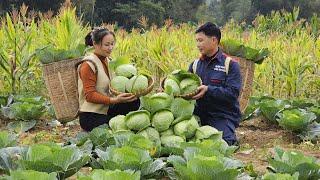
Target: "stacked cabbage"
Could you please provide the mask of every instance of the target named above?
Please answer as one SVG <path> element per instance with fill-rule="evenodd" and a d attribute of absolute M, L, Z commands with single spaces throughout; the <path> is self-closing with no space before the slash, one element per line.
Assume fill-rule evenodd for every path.
<path fill-rule="evenodd" d="M 200 126 L 197 117 L 193 116 L 194 106 L 195 108 L 194 101 L 189 101 L 182 98 L 175 98 L 165 93 L 158 93 L 152 95 L 141 97 L 141 110 L 130 112 L 126 116 L 120 115 L 113 118 L 109 121 L 109 125 L 114 133 L 121 131 L 130 131 L 141 135 L 151 140 L 156 144 L 170 147 L 175 146 L 179 146 L 180 143 L 188 141 L 197 142 L 207 139 L 221 139 L 222 133 L 210 126 Z"/>
<path fill-rule="evenodd" d="M 118 66 L 115 70 L 115 72 L 116 76 L 111 80 L 111 87 L 117 91 L 125 93 L 125 92 L 132 93 L 137 93 L 147 88 L 148 86 L 148 78 L 144 75 L 138 75 L 137 69 L 131 64 L 123 64 Z"/>

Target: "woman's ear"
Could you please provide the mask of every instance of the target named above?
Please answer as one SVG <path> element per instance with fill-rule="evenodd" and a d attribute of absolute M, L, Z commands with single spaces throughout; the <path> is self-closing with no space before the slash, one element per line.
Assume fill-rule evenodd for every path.
<path fill-rule="evenodd" d="M 100 47 L 101 44 L 99 44 L 93 41 L 93 47 L 95 48 Z"/>

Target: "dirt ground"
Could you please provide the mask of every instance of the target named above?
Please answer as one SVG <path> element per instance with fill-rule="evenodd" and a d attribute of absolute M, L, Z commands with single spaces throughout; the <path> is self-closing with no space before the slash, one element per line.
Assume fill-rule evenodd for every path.
<path fill-rule="evenodd" d="M 301 141 L 297 135 L 291 132 L 282 129 L 277 125 L 272 124 L 262 117 L 259 117 L 254 119 L 242 122 L 237 130 L 237 135 L 240 139 L 240 149 L 235 155 L 236 158 L 243 161 L 246 164 L 252 164 L 255 171 L 259 174 L 264 174 L 267 170 L 268 163 L 267 158 L 273 154 L 273 147 L 280 147 L 287 150 L 296 150 L 301 152 L 306 155 L 310 155 L 320 159 L 320 143 L 314 144 L 310 142 L 305 142 Z"/>
<path fill-rule="evenodd" d="M 320 159 L 320 144 L 313 144 L 309 142 L 301 142 L 295 134 L 282 129 L 278 126 L 271 123 L 261 117 L 259 117 L 254 119 L 242 122 L 237 130 L 237 135 L 240 139 L 240 150 L 235 154 L 235 158 L 241 160 L 244 164 L 249 165 L 251 164 L 255 172 L 259 174 L 264 174 L 268 165 L 267 158 L 272 155 L 274 147 L 280 147 L 286 149 L 292 149 L 300 151 L 307 155 L 310 155 Z M 43 120 L 38 122 L 36 126 L 28 132 L 19 135 L 19 145 L 28 145 L 32 144 L 52 141 L 58 143 L 63 143 L 70 137 L 75 137 L 78 132 L 82 131 L 77 121 L 72 122 L 71 124 L 51 127 L 48 122 Z M 79 171 L 85 174 L 91 171 L 91 168 L 85 167 Z M 6 121 L 1 121 L 0 126 L 0 130 L 4 130 L 7 123 Z M 76 179 L 75 175 L 68 179 Z"/>

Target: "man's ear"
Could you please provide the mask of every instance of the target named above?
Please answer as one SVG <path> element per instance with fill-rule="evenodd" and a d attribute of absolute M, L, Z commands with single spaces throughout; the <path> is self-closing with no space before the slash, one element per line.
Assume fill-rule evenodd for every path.
<path fill-rule="evenodd" d="M 212 42 L 215 43 L 219 44 L 218 39 L 214 36 L 212 36 Z"/>

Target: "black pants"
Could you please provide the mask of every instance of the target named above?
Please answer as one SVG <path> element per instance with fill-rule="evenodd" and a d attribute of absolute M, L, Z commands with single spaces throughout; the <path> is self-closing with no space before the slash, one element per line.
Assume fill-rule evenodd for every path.
<path fill-rule="evenodd" d="M 80 112 L 79 115 L 79 119 L 81 128 L 86 131 L 90 131 L 94 128 L 106 123 L 109 123 L 109 120 L 114 117 L 118 115 L 125 115 L 131 111 L 135 111 L 139 109 L 140 104 L 140 100 L 139 99 L 133 102 L 117 104 L 113 105 L 110 106 L 108 111 L 107 115 L 89 112 Z"/>

